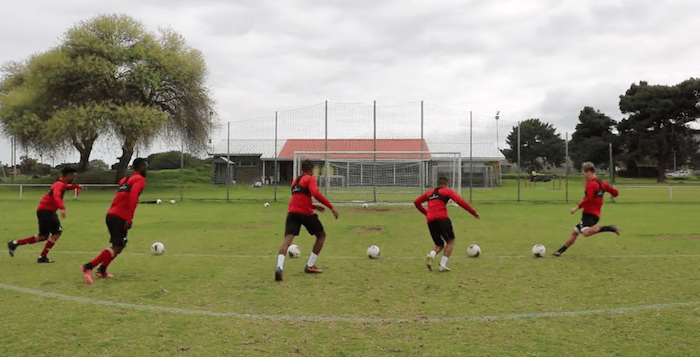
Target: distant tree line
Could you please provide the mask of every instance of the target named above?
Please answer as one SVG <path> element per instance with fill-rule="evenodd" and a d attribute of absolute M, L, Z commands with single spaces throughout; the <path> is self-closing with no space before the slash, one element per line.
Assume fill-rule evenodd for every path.
<path fill-rule="evenodd" d="M 649 85 L 646 81 L 634 84 L 620 97 L 619 108 L 627 117 L 618 122 L 591 107 L 584 107 L 579 114 L 579 121 L 569 143 L 569 155 L 575 168 L 580 167 L 581 162 L 590 161 L 602 168 L 610 168 L 610 143 L 614 162 L 624 162 L 630 175 L 643 175 L 641 165 L 653 165 L 656 169 L 653 173 L 659 182 L 665 181 L 665 171 L 676 163 L 700 168 L 700 142 L 697 138 L 700 133 L 690 125 L 700 119 L 700 79 L 691 78 L 676 85 Z M 565 142 L 552 125 L 542 122 L 538 119 L 526 119 L 513 127 L 506 141 L 509 147 L 501 151 L 510 162 L 518 163 L 518 128 L 520 132 L 520 164 L 522 169 L 534 168 L 539 169 L 549 166 L 558 166 L 565 162 Z"/>

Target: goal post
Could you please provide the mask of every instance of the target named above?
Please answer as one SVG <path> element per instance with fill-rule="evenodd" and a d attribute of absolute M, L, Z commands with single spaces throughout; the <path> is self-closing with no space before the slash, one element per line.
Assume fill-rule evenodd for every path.
<path fill-rule="evenodd" d="M 412 202 L 429 187 L 436 187 L 439 176 L 448 178 L 452 189 L 461 195 L 462 169 L 462 158 L 460 152 L 396 151 L 298 151 L 294 153 L 293 170 L 296 178 L 301 174 L 301 163 L 307 159 L 314 163 L 314 175 L 318 181 L 319 190 L 331 201 L 345 203 L 365 203 L 406 204 Z"/>

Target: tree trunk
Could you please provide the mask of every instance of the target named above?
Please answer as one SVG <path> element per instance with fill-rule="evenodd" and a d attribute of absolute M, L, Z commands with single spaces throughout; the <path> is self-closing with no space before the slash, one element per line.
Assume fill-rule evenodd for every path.
<path fill-rule="evenodd" d="M 133 155 L 134 151 L 134 144 L 124 143 L 122 147 L 122 155 L 118 158 L 118 162 L 115 166 L 116 172 L 115 182 L 118 182 L 121 178 L 125 177 L 128 165 Z"/>
<path fill-rule="evenodd" d="M 80 157 L 79 166 L 77 170 L 80 172 L 85 172 L 89 167 L 89 161 L 94 141 L 96 140 L 97 136 L 91 138 L 79 140 L 76 138 L 73 139 L 73 146 L 80 152 Z"/>
<path fill-rule="evenodd" d="M 665 169 L 665 163 L 661 162 L 663 161 L 661 159 L 659 164 L 657 164 L 657 183 L 664 183 L 666 182 Z"/>

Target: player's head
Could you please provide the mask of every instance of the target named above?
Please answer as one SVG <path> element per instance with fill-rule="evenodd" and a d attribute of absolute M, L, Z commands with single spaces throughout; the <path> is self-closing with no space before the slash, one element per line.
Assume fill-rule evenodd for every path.
<path fill-rule="evenodd" d="M 591 162 L 584 162 L 582 165 L 582 172 L 584 176 L 584 178 L 589 179 L 593 177 L 595 177 L 595 167 L 593 163 Z"/>
<path fill-rule="evenodd" d="M 148 164 L 146 159 L 142 158 L 138 158 L 134 160 L 133 165 L 133 169 L 140 174 L 145 177 L 147 172 Z"/>
<path fill-rule="evenodd" d="M 62 172 L 62 176 L 66 182 L 70 183 L 73 181 L 77 174 L 77 170 L 75 168 L 71 167 L 64 167 L 61 172 Z"/>
<path fill-rule="evenodd" d="M 306 160 L 302 162 L 301 167 L 303 173 L 308 174 L 312 173 L 313 171 L 314 166 L 312 162 L 310 160 Z"/>
<path fill-rule="evenodd" d="M 438 186 L 441 187 L 447 187 L 449 183 L 449 180 L 445 177 L 440 177 L 438 180 Z"/>

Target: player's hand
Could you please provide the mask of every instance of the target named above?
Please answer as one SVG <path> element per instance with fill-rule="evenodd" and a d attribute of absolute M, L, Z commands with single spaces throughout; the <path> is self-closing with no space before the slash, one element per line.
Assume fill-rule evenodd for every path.
<path fill-rule="evenodd" d="M 324 212 L 325 211 L 325 207 L 321 205 L 314 205 L 314 208 L 320 212 Z"/>
<path fill-rule="evenodd" d="M 339 218 L 338 217 L 338 213 L 336 209 L 334 208 L 332 208 L 331 211 L 333 214 L 335 219 Z"/>
<path fill-rule="evenodd" d="M 61 211 L 61 217 L 65 219 L 66 217 L 66 210 L 64 209 L 59 210 Z"/>
<path fill-rule="evenodd" d="M 131 221 L 126 221 L 128 222 L 125 222 L 124 227 L 127 231 L 128 230 L 132 227 L 132 223 Z"/>
<path fill-rule="evenodd" d="M 480 215 L 478 213 L 473 216 L 477 219 L 480 219 Z"/>
<path fill-rule="evenodd" d="M 577 206 L 575 207 L 573 207 L 570 211 L 571 214 L 573 214 L 580 208 Z"/>

